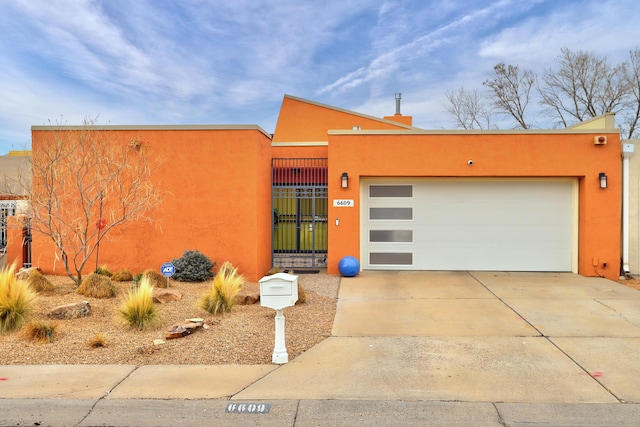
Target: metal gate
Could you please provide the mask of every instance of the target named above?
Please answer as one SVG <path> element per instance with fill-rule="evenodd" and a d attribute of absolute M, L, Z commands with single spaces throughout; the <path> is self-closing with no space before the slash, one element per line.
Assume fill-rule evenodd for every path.
<path fill-rule="evenodd" d="M 326 267 L 327 251 L 327 228 L 328 200 L 327 175 L 327 159 L 272 159 L 272 195 L 273 219 L 272 240 L 273 244 L 272 261 L 274 267 L 312 269 Z"/>

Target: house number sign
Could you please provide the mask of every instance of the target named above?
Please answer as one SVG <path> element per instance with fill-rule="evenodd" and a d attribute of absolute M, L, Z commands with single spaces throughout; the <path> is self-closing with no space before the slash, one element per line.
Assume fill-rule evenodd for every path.
<path fill-rule="evenodd" d="M 354 200 L 352 199 L 334 199 L 333 202 L 333 206 L 336 207 L 354 207 Z"/>

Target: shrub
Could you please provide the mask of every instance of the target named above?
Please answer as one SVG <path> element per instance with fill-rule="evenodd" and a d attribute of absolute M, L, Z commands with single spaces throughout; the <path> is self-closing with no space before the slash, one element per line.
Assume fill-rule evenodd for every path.
<path fill-rule="evenodd" d="M 185 282 L 195 282 L 208 280 L 215 276 L 212 270 L 215 266 L 215 264 L 208 257 L 196 250 L 187 250 L 181 258 L 171 260 L 175 267 L 175 273 L 171 278 L 175 280 Z"/>
<path fill-rule="evenodd" d="M 239 275 L 236 268 L 229 262 L 224 262 L 212 281 L 211 287 L 203 296 L 200 301 L 200 307 L 208 312 L 212 314 L 219 314 L 230 311 L 235 303 L 236 297 L 240 291 L 245 280 L 243 276 Z"/>
<path fill-rule="evenodd" d="M 298 291 L 298 299 L 296 303 L 297 304 L 302 304 L 306 303 L 307 297 L 306 293 L 303 287 L 298 283 L 298 287 L 297 285 Z"/>
<path fill-rule="evenodd" d="M 0 333 L 12 332 L 18 329 L 24 324 L 27 315 L 31 312 L 36 296 L 35 292 L 31 289 L 26 281 L 18 280 L 15 275 L 15 264 L 8 268 L 3 268 L 0 272 Z"/>
<path fill-rule="evenodd" d="M 111 277 L 112 281 L 122 282 L 127 281 L 131 281 L 133 280 L 133 276 L 131 272 L 129 270 L 125 269 L 115 271 Z"/>
<path fill-rule="evenodd" d="M 87 345 L 91 348 L 98 348 L 107 347 L 107 342 L 105 337 L 101 334 L 97 334 L 91 339 L 87 342 Z"/>
<path fill-rule="evenodd" d="M 55 289 L 53 285 L 38 269 L 31 269 L 27 281 L 32 290 L 36 292 L 51 292 Z"/>
<path fill-rule="evenodd" d="M 168 288 L 168 279 L 159 272 L 155 270 L 149 269 L 143 272 L 141 277 L 138 281 L 139 284 L 142 279 L 146 278 L 149 282 L 150 286 L 160 288 Z"/>
<path fill-rule="evenodd" d="M 56 334 L 57 325 L 51 323 L 47 323 L 42 321 L 33 321 L 26 325 L 26 335 L 30 340 L 42 343 L 49 343 L 53 342 Z"/>
<path fill-rule="evenodd" d="M 95 272 L 97 274 L 103 275 L 108 277 L 112 277 L 112 273 L 111 272 L 107 267 L 108 266 L 104 265 L 99 267 L 98 267 Z"/>
<path fill-rule="evenodd" d="M 130 290 L 124 302 L 118 309 L 121 316 L 128 324 L 131 328 L 135 328 L 141 330 L 147 329 L 155 325 L 159 319 L 159 313 L 153 302 L 152 295 L 153 289 L 148 278 L 143 276 L 136 290 Z"/>
<path fill-rule="evenodd" d="M 92 273 L 83 279 L 80 285 L 76 290 L 76 293 L 85 296 L 96 298 L 108 298 L 115 297 L 116 293 L 115 287 L 109 277 L 100 274 Z"/>

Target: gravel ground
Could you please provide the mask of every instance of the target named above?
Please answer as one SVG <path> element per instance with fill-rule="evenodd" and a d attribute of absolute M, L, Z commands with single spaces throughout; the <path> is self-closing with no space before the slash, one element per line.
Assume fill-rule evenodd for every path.
<path fill-rule="evenodd" d="M 170 287 L 182 292 L 182 300 L 158 305 L 162 322 L 157 327 L 146 331 L 130 330 L 116 314 L 132 282 L 115 282 L 118 292 L 116 298 L 102 299 L 89 298 L 75 293 L 75 287 L 69 278 L 47 276 L 56 288 L 53 293 L 39 295 L 28 321 L 41 320 L 57 326 L 54 342 L 41 344 L 30 341 L 23 330 L 0 336 L 0 363 L 5 365 L 28 364 L 116 364 L 149 365 L 176 364 L 271 364 L 275 338 L 275 310 L 263 307 L 259 303 L 252 305 L 236 305 L 230 313 L 214 316 L 197 307 L 198 301 L 211 283 L 184 283 L 171 281 Z M 306 303 L 284 309 L 285 323 L 285 342 L 290 361 L 330 336 L 336 311 L 337 295 L 340 277 L 321 274 L 300 274 L 298 280 L 308 296 Z M 87 300 L 91 304 L 91 315 L 82 318 L 67 320 L 51 320 L 46 315 L 53 307 Z M 194 317 L 203 318 L 208 326 L 182 338 L 165 340 L 167 329 Z M 106 338 L 107 347 L 91 348 L 87 343 L 99 334 Z M 243 291 L 259 293 L 259 284 L 246 282 Z M 164 344 L 154 345 L 156 339 L 164 340 Z"/>

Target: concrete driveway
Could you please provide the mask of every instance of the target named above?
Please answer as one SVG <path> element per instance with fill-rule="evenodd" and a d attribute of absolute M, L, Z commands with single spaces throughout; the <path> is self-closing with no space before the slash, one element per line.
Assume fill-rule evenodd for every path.
<path fill-rule="evenodd" d="M 354 278 L 342 278 L 338 306 L 332 337 L 285 365 L 274 370 L 231 398 L 235 400 L 268 399 L 419 400 L 481 402 L 572 403 L 607 403 L 640 402 L 640 292 L 605 279 L 584 277 L 572 274 L 469 272 L 379 272 L 367 271 Z"/>

